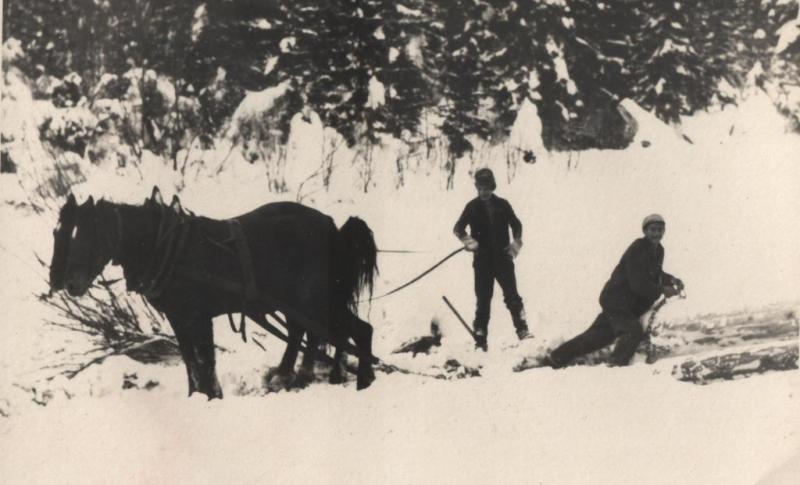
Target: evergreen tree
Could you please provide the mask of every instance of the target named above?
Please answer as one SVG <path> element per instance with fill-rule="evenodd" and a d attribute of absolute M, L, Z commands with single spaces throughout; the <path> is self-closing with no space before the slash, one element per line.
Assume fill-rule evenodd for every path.
<path fill-rule="evenodd" d="M 736 6 L 731 6 L 729 1 L 723 0 L 708 0 L 697 5 L 697 17 L 692 26 L 692 33 L 693 43 L 699 54 L 705 61 L 706 71 L 716 80 L 724 79 L 734 85 L 732 71 L 737 55 L 735 31 L 741 19 Z M 716 86 L 709 86 L 711 92 L 705 94 L 710 99 Z"/>
<path fill-rule="evenodd" d="M 643 18 L 640 34 L 636 40 L 637 45 L 634 57 L 634 73 L 636 81 L 634 95 L 636 100 L 645 108 L 653 109 L 658 117 L 665 121 L 675 123 L 679 122 L 681 114 L 691 114 L 695 109 L 704 107 L 704 95 L 707 91 L 708 78 L 703 66 L 703 62 L 693 45 L 689 28 L 692 13 L 686 8 L 686 2 L 677 1 L 665 2 L 658 0 L 644 0 L 642 10 Z"/>
<path fill-rule="evenodd" d="M 634 39 L 638 36 L 640 17 L 640 0 L 625 0 L 610 2 L 599 2 L 592 0 L 571 0 L 569 4 L 575 19 L 575 38 L 569 59 L 573 77 L 580 90 L 592 100 L 614 98 L 621 99 L 631 97 L 634 84 L 631 69 L 634 46 Z"/>
<path fill-rule="evenodd" d="M 181 77 L 190 43 L 191 18 L 196 7 L 201 3 L 197 0 L 165 0 L 157 2 L 150 0 L 13 0 L 4 3 L 3 38 L 14 37 L 22 41 L 24 50 L 31 61 L 26 74 L 37 76 L 36 65 L 49 74 L 60 78 L 70 72 L 76 72 L 92 84 L 104 73 L 122 73 L 130 63 L 140 67 L 150 67 L 173 77 Z"/>
<path fill-rule="evenodd" d="M 439 37 L 434 33 L 435 27 L 430 25 L 430 20 L 433 16 L 432 7 L 424 0 L 409 0 L 400 4 L 391 0 L 385 0 L 380 3 L 382 24 L 379 31 L 380 36 L 384 39 L 387 50 L 387 56 L 376 74 L 377 79 L 385 86 L 386 92 L 385 105 L 381 110 L 381 130 L 397 138 L 408 141 L 418 138 L 418 126 L 424 109 L 434 104 L 437 91 L 435 67 L 428 50 L 439 41 Z"/>
<path fill-rule="evenodd" d="M 74 71 L 91 87 L 103 72 L 120 74 L 134 67 L 150 69 L 174 81 L 178 95 L 198 97 L 202 104 L 200 123 L 208 141 L 232 112 L 246 90 L 260 90 L 288 80 L 290 88 L 282 102 L 280 126 L 285 142 L 291 118 L 305 107 L 313 109 L 351 145 L 376 143 L 383 132 L 408 141 L 418 138 L 419 119 L 426 110 L 441 115 L 443 133 L 454 158 L 473 148 L 470 140 L 479 139 L 495 143 L 505 139 L 525 98 L 535 101 L 543 124 L 545 142 L 554 147 L 571 146 L 570 129 L 585 112 L 630 96 L 670 123 L 710 104 L 721 78 L 738 85 L 757 61 L 769 72 L 778 28 L 798 14 L 796 5 L 782 0 L 709 0 L 705 2 L 646 0 L 591 1 L 587 0 L 341 0 L 227 0 L 207 3 L 199 0 L 14 0 L 4 3 L 4 39 L 13 36 L 21 40 L 28 57 L 23 69 L 34 78 L 43 72 L 60 77 Z M 791 59 L 781 59 L 781 71 L 790 71 Z M 165 115 L 143 108 L 145 118 Z"/>
<path fill-rule="evenodd" d="M 261 90 L 272 84 L 265 73 L 266 61 L 280 52 L 280 42 L 285 34 L 280 19 L 282 13 L 277 1 L 237 0 L 229 1 L 210 2 L 204 6 L 206 19 L 205 26 L 197 36 L 192 48 L 190 67 L 186 76 L 193 81 L 198 89 L 215 79 L 220 68 L 224 70 L 226 79 L 231 84 L 245 90 Z"/>
<path fill-rule="evenodd" d="M 468 138 L 473 135 L 486 139 L 490 132 L 489 123 L 480 116 L 481 99 L 485 94 L 482 90 L 481 82 L 483 68 L 480 57 L 480 44 L 485 41 L 484 16 L 488 11 L 488 4 L 475 0 L 456 0 L 450 3 L 449 8 L 441 8 L 437 11 L 441 16 L 437 18 L 441 24 L 440 36 L 444 39 L 434 54 L 439 69 L 439 80 L 442 98 L 437 107 L 444 119 L 442 126 L 442 134 L 447 138 L 450 152 L 455 159 L 474 148 Z"/>
<path fill-rule="evenodd" d="M 538 112 L 543 124 L 543 141 L 553 149 L 564 145 L 568 138 L 567 125 L 579 116 L 585 105 L 582 92 L 573 78 L 575 65 L 569 62 L 571 54 L 575 49 L 575 21 L 572 11 L 565 1 L 557 2 L 544 1 L 535 3 L 535 8 L 527 11 L 526 22 L 532 43 L 531 49 L 534 56 L 535 72 L 538 78 L 538 85 L 535 89 Z"/>

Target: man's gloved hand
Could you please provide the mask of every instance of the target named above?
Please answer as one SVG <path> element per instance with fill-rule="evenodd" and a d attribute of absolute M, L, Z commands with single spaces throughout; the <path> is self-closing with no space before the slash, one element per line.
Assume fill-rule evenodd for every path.
<path fill-rule="evenodd" d="M 523 244 L 521 239 L 516 239 L 512 241 L 506 249 L 506 253 L 513 259 L 516 258 L 520 251 Z"/>
<path fill-rule="evenodd" d="M 470 236 L 466 236 L 462 238 L 461 237 L 462 244 L 463 243 L 466 250 L 470 252 L 474 252 L 477 251 L 478 247 L 478 243 L 475 239 Z"/>

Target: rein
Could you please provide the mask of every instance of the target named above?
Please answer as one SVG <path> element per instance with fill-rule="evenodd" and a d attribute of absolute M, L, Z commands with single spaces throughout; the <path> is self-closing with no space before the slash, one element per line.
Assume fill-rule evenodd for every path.
<path fill-rule="evenodd" d="M 429 268 L 409 281 L 397 287 L 390 291 L 370 299 L 372 301 L 386 297 L 398 292 L 410 286 L 429 274 L 448 260 L 466 248 L 462 246 L 453 251 Z"/>

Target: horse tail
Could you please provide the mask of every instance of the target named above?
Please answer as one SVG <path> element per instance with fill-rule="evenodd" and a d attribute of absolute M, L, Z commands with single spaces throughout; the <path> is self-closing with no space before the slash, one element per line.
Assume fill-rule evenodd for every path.
<path fill-rule="evenodd" d="M 339 293 L 350 309 L 354 310 L 360 295 L 364 289 L 368 290 L 371 300 L 372 296 L 374 277 L 378 272 L 377 261 L 377 250 L 372 231 L 364 221 L 356 217 L 350 217 L 338 231 L 341 252 L 336 262 Z"/>

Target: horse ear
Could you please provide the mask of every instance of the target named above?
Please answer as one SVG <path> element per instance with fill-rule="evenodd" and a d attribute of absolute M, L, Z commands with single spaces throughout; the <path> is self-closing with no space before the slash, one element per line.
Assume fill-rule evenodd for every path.
<path fill-rule="evenodd" d="M 170 207 L 176 214 L 183 215 L 184 213 L 181 203 L 177 195 L 178 194 L 174 194 L 171 202 Z"/>
<path fill-rule="evenodd" d="M 66 206 L 71 207 L 77 206 L 77 202 L 75 197 L 73 193 L 70 193 L 67 200 L 66 205 Z"/>
<path fill-rule="evenodd" d="M 84 204 L 90 206 L 94 206 L 94 201 L 93 196 L 90 195 L 89 197 Z"/>
<path fill-rule="evenodd" d="M 157 204 L 162 205 L 164 204 L 162 196 L 158 186 L 154 186 L 151 195 L 151 200 Z"/>

